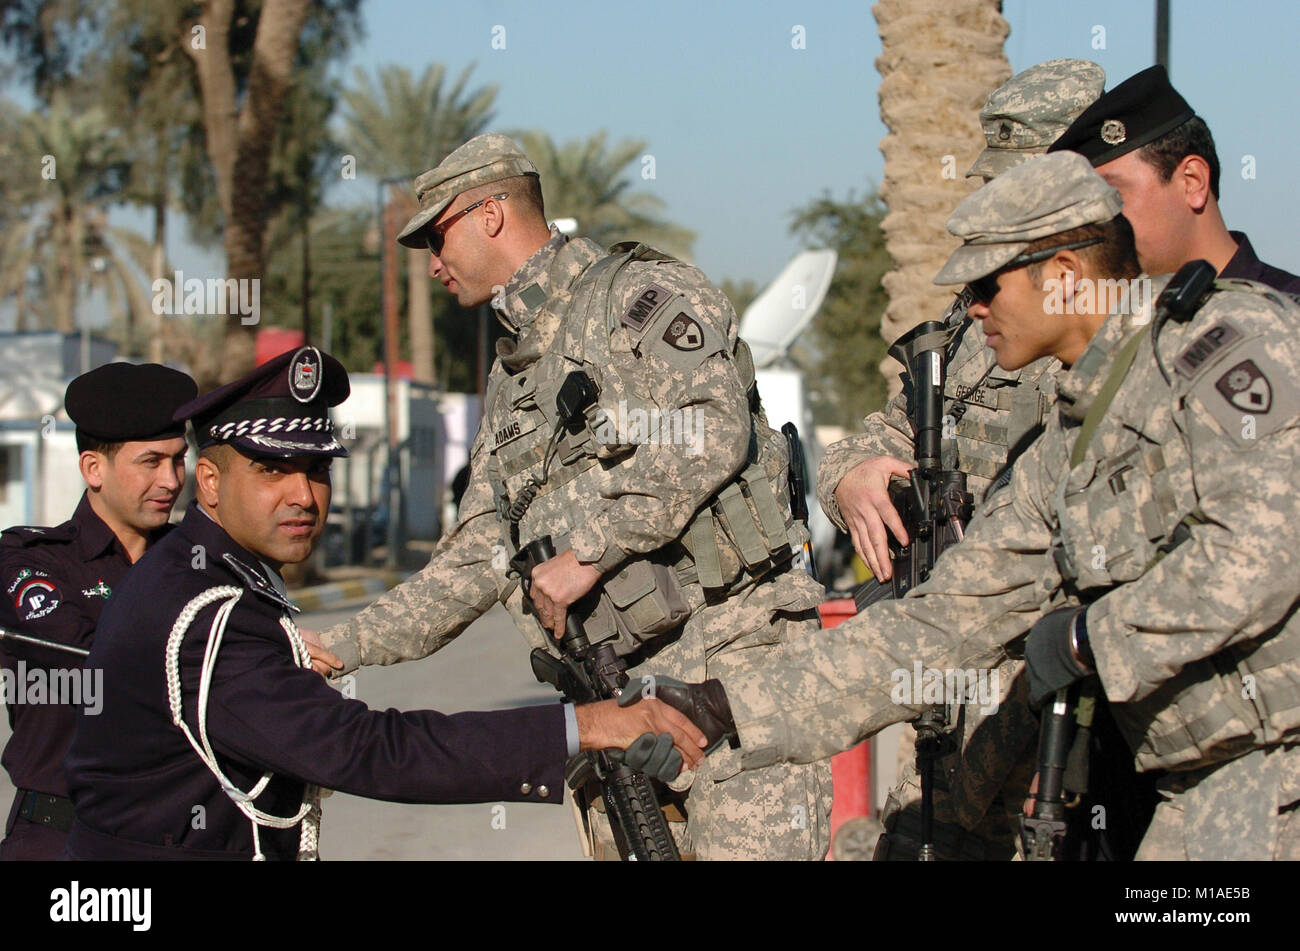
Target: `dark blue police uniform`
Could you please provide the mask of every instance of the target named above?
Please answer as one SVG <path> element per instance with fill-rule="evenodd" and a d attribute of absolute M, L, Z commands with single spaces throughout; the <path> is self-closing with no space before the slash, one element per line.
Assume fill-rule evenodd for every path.
<path fill-rule="evenodd" d="M 0 847 L 0 860 L 53 860 L 61 854 L 74 816 L 61 763 L 73 736 L 77 704 L 98 702 L 89 694 L 97 685 L 82 675 L 82 660 L 91 645 L 101 611 L 131 565 L 130 556 L 109 525 L 101 519 L 85 493 L 70 520 L 55 527 L 24 526 L 7 529 L 0 537 L 0 630 L 78 649 L 73 653 L 14 638 L 0 640 L 0 661 L 12 735 L 1 759 L 17 790 Z M 174 422 L 175 409 L 194 398 L 198 388 L 187 374 L 156 364 L 109 363 L 78 377 L 66 387 L 65 410 L 76 425 L 77 450 L 106 450 L 117 443 L 182 438 L 185 424 Z M 150 544 L 168 531 L 164 524 L 149 535 Z"/>
<path fill-rule="evenodd" d="M 104 697 L 99 715 L 82 712 L 65 765 L 77 816 L 66 853 L 77 859 L 292 859 L 310 851 L 312 815 L 297 821 L 310 806 L 313 786 L 398 802 L 540 801 L 533 788 L 561 788 L 568 741 L 561 704 L 491 712 L 375 711 L 339 693 L 309 668 L 291 620 L 292 609 L 271 568 L 241 546 L 195 502 L 178 528 L 147 552 L 121 584 L 102 616 L 87 667 L 103 670 Z M 348 396 L 347 374 L 333 358 L 309 347 L 281 357 L 177 412 L 192 418 L 200 447 L 225 441 L 247 456 L 341 455 L 346 452 L 333 437 L 327 409 Z M 210 670 L 205 704 L 198 702 L 206 661 Z"/>
<path fill-rule="evenodd" d="M 72 518 L 56 527 L 14 527 L 0 534 L 0 628 L 87 650 L 107 600 L 131 566 L 130 557 L 109 527 L 96 515 L 84 494 Z M 58 857 L 72 823 L 73 812 L 61 761 L 71 741 L 77 708 L 67 697 L 50 695 L 48 684 L 68 681 L 68 671 L 80 678 L 81 656 L 10 638 L 0 648 L 0 664 L 4 670 L 11 737 L 4 750 L 2 762 L 17 790 L 0 849 L 3 859 L 53 859 Z M 48 685 L 43 697 L 26 688 L 38 682 Z"/>
<path fill-rule="evenodd" d="M 1230 236 L 1237 242 L 1238 249 L 1218 276 L 1225 278 L 1233 278 L 1257 281 L 1289 294 L 1300 295 L 1300 276 L 1291 273 L 1263 262 L 1258 258 L 1247 236 L 1243 232 L 1229 231 Z"/>

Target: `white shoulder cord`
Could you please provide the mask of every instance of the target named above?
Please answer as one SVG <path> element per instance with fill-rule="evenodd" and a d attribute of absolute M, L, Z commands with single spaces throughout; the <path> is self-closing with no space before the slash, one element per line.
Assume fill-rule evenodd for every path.
<path fill-rule="evenodd" d="M 309 785 L 305 788 L 302 806 L 293 817 L 272 816 L 251 804 L 265 789 L 274 774 L 266 772 L 254 787 L 246 792 L 239 790 L 224 774 L 220 768 L 206 732 L 208 698 L 212 674 L 229 615 L 244 592 L 243 587 L 219 586 L 208 589 L 190 601 L 179 615 L 168 637 L 165 653 L 165 660 L 168 697 L 173 723 L 180 728 L 195 751 L 217 780 L 223 791 L 252 822 L 255 861 L 266 860 L 260 848 L 259 826 L 286 829 L 301 822 L 298 860 L 317 860 L 320 812 L 318 787 Z M 201 672 L 197 710 L 200 742 L 196 740 L 183 719 L 179 657 L 182 640 L 198 613 L 212 603 L 223 599 L 227 601 L 218 609 L 209 632 Z M 296 663 L 304 668 L 311 664 L 306 646 L 291 619 L 286 616 L 280 622 L 290 642 Z"/>

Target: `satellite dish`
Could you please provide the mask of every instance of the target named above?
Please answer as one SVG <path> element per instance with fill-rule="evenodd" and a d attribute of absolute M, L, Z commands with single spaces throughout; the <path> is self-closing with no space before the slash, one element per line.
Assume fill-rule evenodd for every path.
<path fill-rule="evenodd" d="M 803 251 L 793 258 L 781 273 L 746 309 L 741 319 L 739 333 L 751 348 L 755 366 L 759 368 L 773 365 L 784 357 L 822 305 L 833 276 L 838 255 L 833 249 Z"/>

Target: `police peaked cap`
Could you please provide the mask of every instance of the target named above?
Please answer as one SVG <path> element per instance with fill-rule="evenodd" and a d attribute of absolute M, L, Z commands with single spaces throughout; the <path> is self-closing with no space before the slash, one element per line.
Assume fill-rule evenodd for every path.
<path fill-rule="evenodd" d="M 225 442 L 247 455 L 282 458 L 304 455 L 346 456 L 349 452 L 336 440 L 328 409 L 343 402 L 351 392 L 347 372 L 336 359 L 309 345 L 277 356 L 242 377 L 180 407 L 175 414 L 176 421 L 192 420 L 199 449 Z"/>

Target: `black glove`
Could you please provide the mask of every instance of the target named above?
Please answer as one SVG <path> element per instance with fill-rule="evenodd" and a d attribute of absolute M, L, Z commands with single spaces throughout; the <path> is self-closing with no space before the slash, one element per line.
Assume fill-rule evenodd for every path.
<path fill-rule="evenodd" d="M 706 753 L 712 753 L 726 739 L 734 749 L 739 746 L 737 731 L 723 685 L 714 678 L 700 683 L 688 684 L 667 676 L 651 675 L 644 693 L 666 703 L 692 720 L 705 735 L 708 742 Z M 644 692 L 633 688 L 636 684 L 630 684 L 618 698 L 619 706 L 628 706 L 638 701 Z"/>
<path fill-rule="evenodd" d="M 1031 706 L 1036 709 L 1057 692 L 1091 673 L 1076 661 L 1071 643 L 1071 627 L 1076 614 L 1081 614 L 1083 609 L 1073 607 L 1059 609 L 1044 616 L 1030 629 L 1025 645 L 1025 658 L 1029 676 Z"/>
<path fill-rule="evenodd" d="M 625 751 L 611 751 L 611 756 L 622 761 L 631 768 L 666 783 L 677 777 L 683 765 L 683 760 L 679 751 L 675 748 L 672 735 L 668 733 L 655 734 L 647 732 L 638 737 Z"/>

